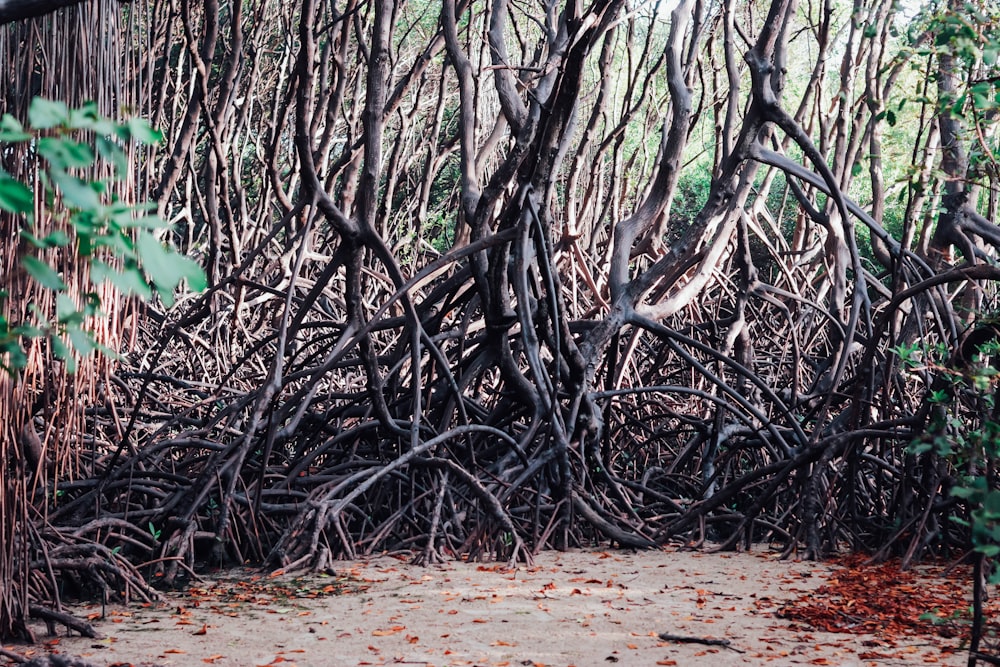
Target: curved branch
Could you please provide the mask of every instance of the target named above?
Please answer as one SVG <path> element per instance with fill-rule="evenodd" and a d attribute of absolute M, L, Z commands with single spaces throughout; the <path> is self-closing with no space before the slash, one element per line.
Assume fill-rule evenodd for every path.
<path fill-rule="evenodd" d="M 40 17 L 60 9 L 80 4 L 87 0 L 0 0 L 0 25 L 20 20 Z M 131 0 L 117 0 L 122 3 L 131 2 Z"/>

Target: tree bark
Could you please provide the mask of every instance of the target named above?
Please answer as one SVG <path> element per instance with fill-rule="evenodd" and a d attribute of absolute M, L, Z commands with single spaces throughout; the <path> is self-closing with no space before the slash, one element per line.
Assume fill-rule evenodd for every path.
<path fill-rule="evenodd" d="M 15 21 L 43 16 L 59 9 L 79 4 L 88 0 L 0 0 L 0 25 Z M 119 2 L 129 2 L 132 0 L 119 0 Z"/>

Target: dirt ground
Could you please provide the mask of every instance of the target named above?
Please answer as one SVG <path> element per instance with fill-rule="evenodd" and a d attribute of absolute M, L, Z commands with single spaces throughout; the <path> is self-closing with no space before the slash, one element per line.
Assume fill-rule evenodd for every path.
<path fill-rule="evenodd" d="M 729 665 L 965 665 L 967 656 L 958 650 L 962 637 L 948 639 L 935 635 L 876 636 L 821 632 L 779 617 L 776 611 L 827 582 L 837 565 L 783 560 L 770 553 L 748 553 L 574 551 L 542 553 L 532 565 L 509 570 L 502 565 L 454 562 L 426 567 L 411 566 L 405 557 L 344 562 L 335 575 L 298 578 L 232 572 L 195 584 L 185 594 L 169 594 L 159 606 L 108 607 L 102 618 L 100 606 L 73 609 L 76 614 L 90 617 L 102 638 L 61 637 L 29 650 L 81 656 L 98 665 L 190 666 L 207 664 L 233 667 L 266 666 L 410 665 L 507 667 L 524 666 L 670 665 L 723 667 Z M 27 647 L 4 647 L 24 653 Z"/>

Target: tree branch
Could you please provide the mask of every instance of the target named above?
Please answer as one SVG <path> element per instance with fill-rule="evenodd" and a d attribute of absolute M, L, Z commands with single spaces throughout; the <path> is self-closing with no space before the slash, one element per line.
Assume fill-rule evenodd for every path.
<path fill-rule="evenodd" d="M 0 25 L 20 20 L 34 18 L 46 15 L 62 8 L 79 4 L 84 0 L 0 0 Z M 128 2 L 131 0 L 119 0 L 119 2 Z"/>

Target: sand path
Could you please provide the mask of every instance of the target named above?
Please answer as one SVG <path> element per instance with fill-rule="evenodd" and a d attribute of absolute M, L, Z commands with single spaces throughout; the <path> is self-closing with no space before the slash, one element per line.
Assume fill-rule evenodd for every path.
<path fill-rule="evenodd" d="M 389 556 L 343 563 L 336 576 L 287 577 L 229 573 L 218 579 L 194 584 L 191 593 L 167 595 L 164 604 L 150 607 L 109 607 L 104 617 L 93 621 L 102 639 L 60 638 L 47 649 L 84 657 L 97 665 L 230 666 L 278 665 L 285 667 L 360 665 L 408 665 L 508 667 L 527 666 L 670 665 L 720 667 L 731 665 L 965 665 L 966 654 L 952 652 L 961 641 L 932 635 L 897 638 L 818 632 L 777 617 L 776 609 L 825 583 L 836 565 L 780 560 L 775 554 L 749 553 L 573 551 L 543 553 L 532 565 L 509 570 L 498 565 L 456 562 L 420 568 Z M 695 639 L 729 641 L 728 646 L 660 640 L 660 633 Z M 76 614 L 100 615 L 100 606 L 74 609 Z"/>

